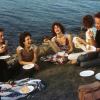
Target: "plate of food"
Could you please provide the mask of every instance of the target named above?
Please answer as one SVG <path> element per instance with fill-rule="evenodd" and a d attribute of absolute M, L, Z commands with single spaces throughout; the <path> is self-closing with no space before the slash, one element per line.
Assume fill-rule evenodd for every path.
<path fill-rule="evenodd" d="M 10 55 L 3 55 L 5 56 L 0 56 L 0 59 L 6 59 L 10 58 Z"/>
<path fill-rule="evenodd" d="M 85 70 L 80 72 L 80 76 L 84 77 L 88 77 L 94 75 L 94 71 L 90 70 Z"/>
<path fill-rule="evenodd" d="M 100 73 L 97 73 L 95 76 L 96 79 L 99 80 L 100 80 Z"/>
<path fill-rule="evenodd" d="M 3 90 L 4 90 L 12 88 L 12 85 L 8 84 L 1 84 L 0 86 L 2 91 Z"/>
<path fill-rule="evenodd" d="M 23 69 L 27 69 L 25 70 L 33 68 L 35 65 L 36 64 L 27 64 L 23 66 Z"/>
<path fill-rule="evenodd" d="M 25 85 L 26 86 L 22 86 L 19 90 L 19 93 L 24 94 L 26 94 L 32 92 L 35 88 L 33 86 L 29 86 Z"/>
<path fill-rule="evenodd" d="M 4 91 L 2 92 L 1 90 L 0 95 L 1 96 L 7 96 L 11 94 L 13 92 L 8 92 Z"/>

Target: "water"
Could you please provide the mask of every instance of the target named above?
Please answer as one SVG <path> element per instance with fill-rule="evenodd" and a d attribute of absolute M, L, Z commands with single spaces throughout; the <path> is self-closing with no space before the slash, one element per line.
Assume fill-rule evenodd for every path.
<path fill-rule="evenodd" d="M 18 44 L 18 35 L 20 32 L 27 31 L 31 32 L 32 35 L 35 40 L 40 41 L 43 36 L 46 35 L 50 35 L 51 33 L 51 26 L 53 22 L 58 21 L 62 23 L 66 28 L 69 32 L 70 31 L 74 33 L 78 31 L 81 25 L 82 16 L 86 15 L 87 14 L 92 14 L 92 15 L 97 12 L 100 11 L 100 0 L 0 0 L 0 27 L 4 27 L 5 29 L 5 37 L 8 39 L 10 47 L 10 51 L 16 52 L 15 51 L 15 49 Z"/>

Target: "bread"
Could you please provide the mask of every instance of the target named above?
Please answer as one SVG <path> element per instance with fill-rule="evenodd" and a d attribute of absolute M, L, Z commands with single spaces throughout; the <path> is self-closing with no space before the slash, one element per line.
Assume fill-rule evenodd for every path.
<path fill-rule="evenodd" d="M 29 89 L 28 86 L 24 86 L 19 90 L 23 93 L 29 93 Z"/>

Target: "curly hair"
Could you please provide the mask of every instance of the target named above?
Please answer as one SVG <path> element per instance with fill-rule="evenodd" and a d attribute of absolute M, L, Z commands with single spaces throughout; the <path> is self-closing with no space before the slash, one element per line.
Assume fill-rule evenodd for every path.
<path fill-rule="evenodd" d="M 19 45 L 23 47 L 24 49 L 24 45 L 25 39 L 28 35 L 29 36 L 31 37 L 31 34 L 28 32 L 24 32 L 20 34 L 19 39 Z"/>
<path fill-rule="evenodd" d="M 86 28 L 90 28 L 93 27 L 94 23 L 94 20 L 92 16 L 91 15 L 87 15 L 83 17 L 83 24 Z"/>
<path fill-rule="evenodd" d="M 58 22 L 54 22 L 52 25 L 52 29 L 51 30 L 53 34 L 51 35 L 56 36 L 56 34 L 54 30 L 54 27 L 55 25 L 59 27 L 60 28 L 62 33 L 64 34 L 65 33 L 65 29 L 63 25 L 62 24 Z"/>

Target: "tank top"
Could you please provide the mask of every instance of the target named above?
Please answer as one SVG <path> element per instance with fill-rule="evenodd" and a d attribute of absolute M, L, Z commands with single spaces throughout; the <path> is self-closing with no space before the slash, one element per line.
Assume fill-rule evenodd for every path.
<path fill-rule="evenodd" d="M 68 46 L 69 42 L 66 34 L 64 35 L 66 39 L 65 44 L 65 45 L 60 44 L 57 40 L 57 36 L 56 38 L 56 42 L 58 46 L 61 50 L 66 50 Z"/>
<path fill-rule="evenodd" d="M 28 62 L 32 61 L 34 57 L 34 53 L 33 49 L 30 49 L 28 53 L 26 50 L 22 49 L 21 52 L 21 56 L 23 61 L 27 61 Z"/>

